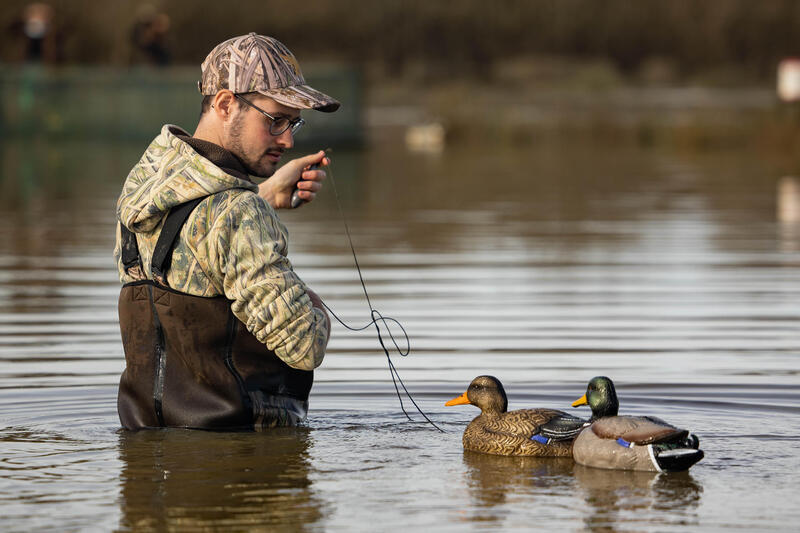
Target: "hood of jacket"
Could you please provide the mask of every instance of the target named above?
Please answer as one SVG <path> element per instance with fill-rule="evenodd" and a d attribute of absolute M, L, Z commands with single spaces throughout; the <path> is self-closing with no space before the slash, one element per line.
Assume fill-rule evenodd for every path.
<path fill-rule="evenodd" d="M 176 126 L 165 125 L 158 136 L 153 140 L 141 158 L 128 175 L 117 203 L 117 219 L 133 232 L 146 233 L 154 230 L 171 208 L 194 199 L 231 189 L 245 189 L 257 192 L 258 187 L 254 182 L 228 173 L 201 155 L 178 136 L 188 136 L 187 132 Z"/>

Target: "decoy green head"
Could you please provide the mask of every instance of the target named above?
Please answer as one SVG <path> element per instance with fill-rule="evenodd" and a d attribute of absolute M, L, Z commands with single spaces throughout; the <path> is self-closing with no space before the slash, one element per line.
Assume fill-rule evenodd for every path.
<path fill-rule="evenodd" d="M 483 375 L 476 378 L 471 382 L 466 392 L 458 397 L 446 402 L 446 406 L 469 404 L 479 407 L 483 413 L 503 413 L 507 411 L 507 396 L 501 383 L 496 377 Z"/>
<path fill-rule="evenodd" d="M 598 376 L 591 379 L 588 385 L 587 390 L 584 396 L 572 403 L 572 407 L 576 407 L 588 404 L 592 411 L 592 420 L 604 417 L 613 416 L 617 416 L 619 405 L 613 382 L 610 378 L 603 376 Z"/>

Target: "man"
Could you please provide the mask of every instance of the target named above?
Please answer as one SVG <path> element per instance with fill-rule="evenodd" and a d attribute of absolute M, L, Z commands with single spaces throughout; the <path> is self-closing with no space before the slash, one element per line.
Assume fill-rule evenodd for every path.
<path fill-rule="evenodd" d="M 306 85 L 293 53 L 275 39 L 250 33 L 221 43 L 204 59 L 199 89 L 204 96 L 200 120 L 193 136 L 175 126 L 165 125 L 127 177 L 117 205 L 117 245 L 114 252 L 123 285 L 119 302 L 120 325 L 127 364 L 119 387 L 118 410 L 124 428 L 169 427 L 248 429 L 296 424 L 305 418 L 314 369 L 321 364 L 329 337 L 330 321 L 319 297 L 297 277 L 287 257 L 287 232 L 273 210 L 290 207 L 294 190 L 301 201 L 312 201 L 326 174 L 310 167 L 327 164 L 324 151 L 277 166 L 285 150 L 293 147 L 293 135 L 302 124 L 300 109 L 334 112 L 340 103 Z M 270 177 L 258 186 L 254 180 Z"/>

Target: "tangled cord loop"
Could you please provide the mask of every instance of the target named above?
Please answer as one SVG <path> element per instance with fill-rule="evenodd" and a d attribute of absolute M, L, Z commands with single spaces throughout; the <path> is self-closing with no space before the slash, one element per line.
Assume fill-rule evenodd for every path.
<path fill-rule="evenodd" d="M 353 331 L 363 331 L 371 325 L 375 326 L 379 343 L 385 354 L 392 379 L 400 404 L 402 411 L 409 421 L 414 421 L 408 413 L 405 408 L 398 384 L 399 383 L 409 400 L 426 421 L 441 432 L 445 432 L 428 417 L 417 404 L 401 379 L 384 341 L 380 325 L 383 324 L 398 354 L 404 358 L 410 354 L 410 342 L 409 337 L 405 329 L 399 321 L 391 317 L 385 317 L 372 306 L 366 286 L 355 251 L 347 221 L 342 208 L 337 187 L 333 175 L 332 168 L 329 163 L 328 171 L 334 191 L 337 206 L 344 225 L 351 251 L 365 297 L 370 310 L 371 321 L 362 327 L 354 327 L 350 326 L 337 316 L 329 306 L 323 301 L 324 306 L 339 323 L 347 329 Z M 394 335 L 391 330 L 390 323 L 396 324 L 402 331 L 405 341 L 405 349 L 401 349 Z M 331 152 L 330 147 L 325 152 Z"/>
<path fill-rule="evenodd" d="M 327 311 L 344 327 L 349 330 L 357 332 L 362 331 L 375 324 L 380 334 L 379 322 L 383 324 L 399 356 L 406 357 L 410 352 L 410 338 L 402 324 L 396 318 L 383 316 L 378 310 L 371 309 L 372 320 L 363 326 L 359 327 L 354 327 L 347 324 L 324 302 L 322 302 Z M 403 337 L 405 340 L 405 348 L 400 347 L 395 336 L 392 332 L 389 323 L 394 323 L 401 329 Z"/>
<path fill-rule="evenodd" d="M 378 339 L 381 346 L 385 353 L 395 389 L 400 403 L 401 409 L 409 421 L 414 421 L 406 410 L 403 401 L 398 385 L 398 382 L 408 398 L 417 410 L 427 422 L 440 431 L 445 432 L 441 428 L 432 421 L 421 409 L 413 398 L 400 377 L 398 372 L 391 358 L 389 350 L 385 343 L 379 323 L 383 323 L 395 349 L 400 356 L 405 357 L 410 354 L 410 342 L 409 337 L 405 329 L 399 321 L 392 317 L 385 317 L 376 309 L 371 309 L 372 320 L 362 327 L 356 327 L 348 325 L 337 315 L 333 311 L 327 304 L 323 302 L 324 306 L 339 323 L 347 329 L 353 331 L 362 331 L 374 324 L 376 328 Z M 405 340 L 405 349 L 400 347 L 395 336 L 392 332 L 389 323 L 394 323 L 401 329 Z"/>

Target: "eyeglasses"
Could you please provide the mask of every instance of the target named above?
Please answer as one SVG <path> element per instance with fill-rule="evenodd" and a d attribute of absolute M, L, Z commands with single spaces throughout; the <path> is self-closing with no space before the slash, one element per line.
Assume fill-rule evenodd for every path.
<path fill-rule="evenodd" d="M 305 123 L 304 119 L 298 117 L 294 119 L 290 119 L 286 117 L 274 117 L 246 99 L 237 94 L 234 94 L 235 97 L 256 110 L 270 119 L 271 121 L 269 129 L 269 133 L 274 136 L 278 136 L 284 133 L 287 129 L 291 129 L 291 133 L 294 137 L 296 133 Z"/>

